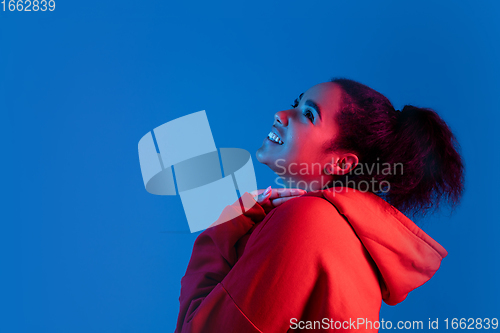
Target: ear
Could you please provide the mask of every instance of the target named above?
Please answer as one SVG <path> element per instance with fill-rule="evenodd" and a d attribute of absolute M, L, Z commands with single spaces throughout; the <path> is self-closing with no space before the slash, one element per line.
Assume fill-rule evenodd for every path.
<path fill-rule="evenodd" d="M 343 175 L 348 173 L 357 166 L 359 162 L 358 157 L 354 154 L 350 153 L 346 153 L 341 156 L 337 157 L 334 163 L 326 164 L 324 169 L 326 174 L 331 175 L 335 174 L 338 175 Z"/>
<path fill-rule="evenodd" d="M 340 164 L 338 167 L 338 174 L 341 175 L 346 174 L 353 170 L 358 164 L 359 162 L 358 157 L 354 154 L 350 153 L 346 153 L 341 159 Z"/>

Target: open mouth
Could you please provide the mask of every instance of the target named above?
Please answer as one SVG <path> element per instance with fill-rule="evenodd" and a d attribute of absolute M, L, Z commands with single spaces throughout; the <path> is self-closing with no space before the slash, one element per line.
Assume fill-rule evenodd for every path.
<path fill-rule="evenodd" d="M 268 135 L 267 138 L 271 141 L 280 145 L 283 145 L 283 141 L 281 139 L 278 135 L 271 131 Z"/>

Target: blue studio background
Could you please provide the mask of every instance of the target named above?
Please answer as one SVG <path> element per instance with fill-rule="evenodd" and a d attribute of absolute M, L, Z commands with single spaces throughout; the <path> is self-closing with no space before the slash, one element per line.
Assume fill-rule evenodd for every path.
<path fill-rule="evenodd" d="M 383 304 L 381 318 L 394 321 L 455 318 L 500 317 L 499 219 L 496 210 L 498 199 L 498 139 L 500 71 L 500 3 L 493 1 L 328 1 L 267 3 L 254 2 L 86 1 L 56 1 L 55 12 L 0 12 L 1 201 L 0 262 L 0 332 L 173 332 L 176 322 L 180 284 L 197 234 L 190 234 L 179 197 L 152 196 L 144 189 L 136 146 L 143 135 L 167 121 L 205 109 L 217 147 L 239 147 L 251 151 L 259 188 L 274 184 L 275 174 L 255 160 L 255 152 L 271 128 L 274 112 L 288 108 L 296 97 L 311 86 L 339 75 L 363 82 L 389 97 L 397 109 L 408 103 L 435 109 L 449 124 L 461 144 L 467 170 L 466 192 L 461 206 L 450 216 L 447 210 L 421 221 L 422 228 L 450 252 L 435 277 L 394 308 Z"/>

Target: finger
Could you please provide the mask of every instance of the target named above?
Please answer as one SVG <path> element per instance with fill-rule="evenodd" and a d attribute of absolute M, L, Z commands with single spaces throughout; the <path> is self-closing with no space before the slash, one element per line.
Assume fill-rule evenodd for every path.
<path fill-rule="evenodd" d="M 248 194 L 250 194 L 255 197 L 256 196 L 257 196 L 261 194 L 266 190 L 264 189 L 260 189 L 252 191 Z"/>
<path fill-rule="evenodd" d="M 285 197 L 298 196 L 302 195 L 306 193 L 306 191 L 301 189 L 294 189 L 282 188 L 280 189 L 273 189 L 270 199 L 282 198 Z"/>
<path fill-rule="evenodd" d="M 275 191 L 278 189 L 272 189 L 271 186 L 267 186 L 269 187 L 265 189 L 260 189 L 252 191 L 248 194 L 250 194 L 255 197 L 262 194 L 263 193 L 267 190 L 269 189 L 271 192 L 271 190 Z"/>
<path fill-rule="evenodd" d="M 262 203 L 268 199 L 272 193 L 273 192 L 271 186 L 267 187 L 262 193 L 255 197 L 254 198 L 257 202 Z"/>
<path fill-rule="evenodd" d="M 262 197 L 263 193 L 267 190 L 265 189 L 258 189 L 260 190 L 256 190 L 249 193 L 253 196 L 254 200 L 258 201 L 258 198 Z"/>
<path fill-rule="evenodd" d="M 292 196 L 290 197 L 278 198 L 271 201 L 274 207 L 276 207 L 280 205 L 289 200 L 291 200 L 299 197 L 297 196 Z"/>

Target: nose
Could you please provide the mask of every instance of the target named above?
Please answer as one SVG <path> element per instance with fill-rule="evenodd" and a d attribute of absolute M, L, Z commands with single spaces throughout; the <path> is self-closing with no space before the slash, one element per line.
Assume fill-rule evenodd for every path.
<path fill-rule="evenodd" d="M 286 127 L 288 124 L 288 117 L 285 111 L 280 111 L 275 114 L 275 118 L 274 125 L 278 125 L 276 124 L 278 123 L 282 126 Z"/>

